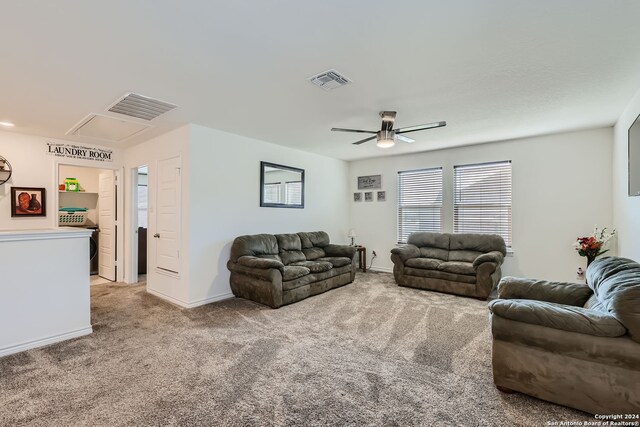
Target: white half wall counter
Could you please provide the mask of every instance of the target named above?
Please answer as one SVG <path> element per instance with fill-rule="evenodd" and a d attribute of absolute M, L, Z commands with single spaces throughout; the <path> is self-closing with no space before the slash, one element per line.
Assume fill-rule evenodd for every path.
<path fill-rule="evenodd" d="M 92 230 L 62 227 L 53 229 L 15 230 L 0 231 L 0 357 L 92 333 L 90 319 L 89 238 Z"/>

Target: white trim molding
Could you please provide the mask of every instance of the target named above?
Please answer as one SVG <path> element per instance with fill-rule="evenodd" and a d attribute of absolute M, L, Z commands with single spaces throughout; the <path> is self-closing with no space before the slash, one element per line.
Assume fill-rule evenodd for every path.
<path fill-rule="evenodd" d="M 32 349 L 46 346 L 67 340 L 91 334 L 93 331 L 91 326 L 61 334 L 26 342 L 10 346 L 4 348 L 0 348 L 0 357 L 1 357 L 17 353 Z"/>
<path fill-rule="evenodd" d="M 155 290 L 147 289 L 147 292 L 157 297 L 165 300 L 169 302 L 182 308 L 190 309 L 207 304 L 227 299 L 233 298 L 235 296 L 231 293 L 226 293 L 202 299 L 189 302 L 184 301 Z"/>
<path fill-rule="evenodd" d="M 14 230 L 0 231 L 0 242 L 38 240 L 61 239 L 84 238 L 91 236 L 92 231 L 84 228 L 60 227 L 60 228 L 24 230 Z"/>

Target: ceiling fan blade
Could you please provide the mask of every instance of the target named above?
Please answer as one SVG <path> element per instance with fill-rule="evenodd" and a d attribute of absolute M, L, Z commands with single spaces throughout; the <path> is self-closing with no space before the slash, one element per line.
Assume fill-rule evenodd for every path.
<path fill-rule="evenodd" d="M 376 131 L 361 130 L 355 129 L 336 128 L 332 128 L 331 131 L 349 132 L 362 133 L 368 133 L 375 134 L 378 132 Z"/>
<path fill-rule="evenodd" d="M 399 129 L 396 130 L 396 134 L 405 133 L 423 130 L 441 127 L 446 126 L 446 121 L 439 121 L 441 122 L 436 122 L 427 124 L 408 127 L 403 128 Z"/>
<path fill-rule="evenodd" d="M 365 142 L 372 140 L 376 138 L 376 136 L 372 136 L 359 141 L 353 143 L 353 145 L 359 145 Z"/>
<path fill-rule="evenodd" d="M 407 143 L 412 143 L 416 141 L 413 139 L 400 134 L 397 134 L 396 132 L 395 138 L 399 140 L 400 141 Z"/>

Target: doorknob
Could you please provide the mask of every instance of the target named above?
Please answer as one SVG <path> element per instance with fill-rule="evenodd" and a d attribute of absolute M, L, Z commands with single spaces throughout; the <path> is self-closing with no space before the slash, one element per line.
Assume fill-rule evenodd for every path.
<path fill-rule="evenodd" d="M 152 236 L 155 238 L 160 238 L 160 234 L 158 233 L 156 233 Z"/>

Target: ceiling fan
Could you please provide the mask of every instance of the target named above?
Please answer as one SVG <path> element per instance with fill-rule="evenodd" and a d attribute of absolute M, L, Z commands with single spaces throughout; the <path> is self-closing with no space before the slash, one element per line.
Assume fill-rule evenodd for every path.
<path fill-rule="evenodd" d="M 446 126 L 446 122 L 444 121 L 396 129 L 393 129 L 396 113 L 395 111 L 383 111 L 379 113 L 382 121 L 381 131 L 374 131 L 353 129 L 337 128 L 332 128 L 331 131 L 362 133 L 376 134 L 375 135 L 355 142 L 352 144 L 359 145 L 370 140 L 377 139 L 377 146 L 381 148 L 388 148 L 394 146 L 396 139 L 403 142 L 412 143 L 416 140 L 402 135 L 405 133 L 418 131 Z"/>

